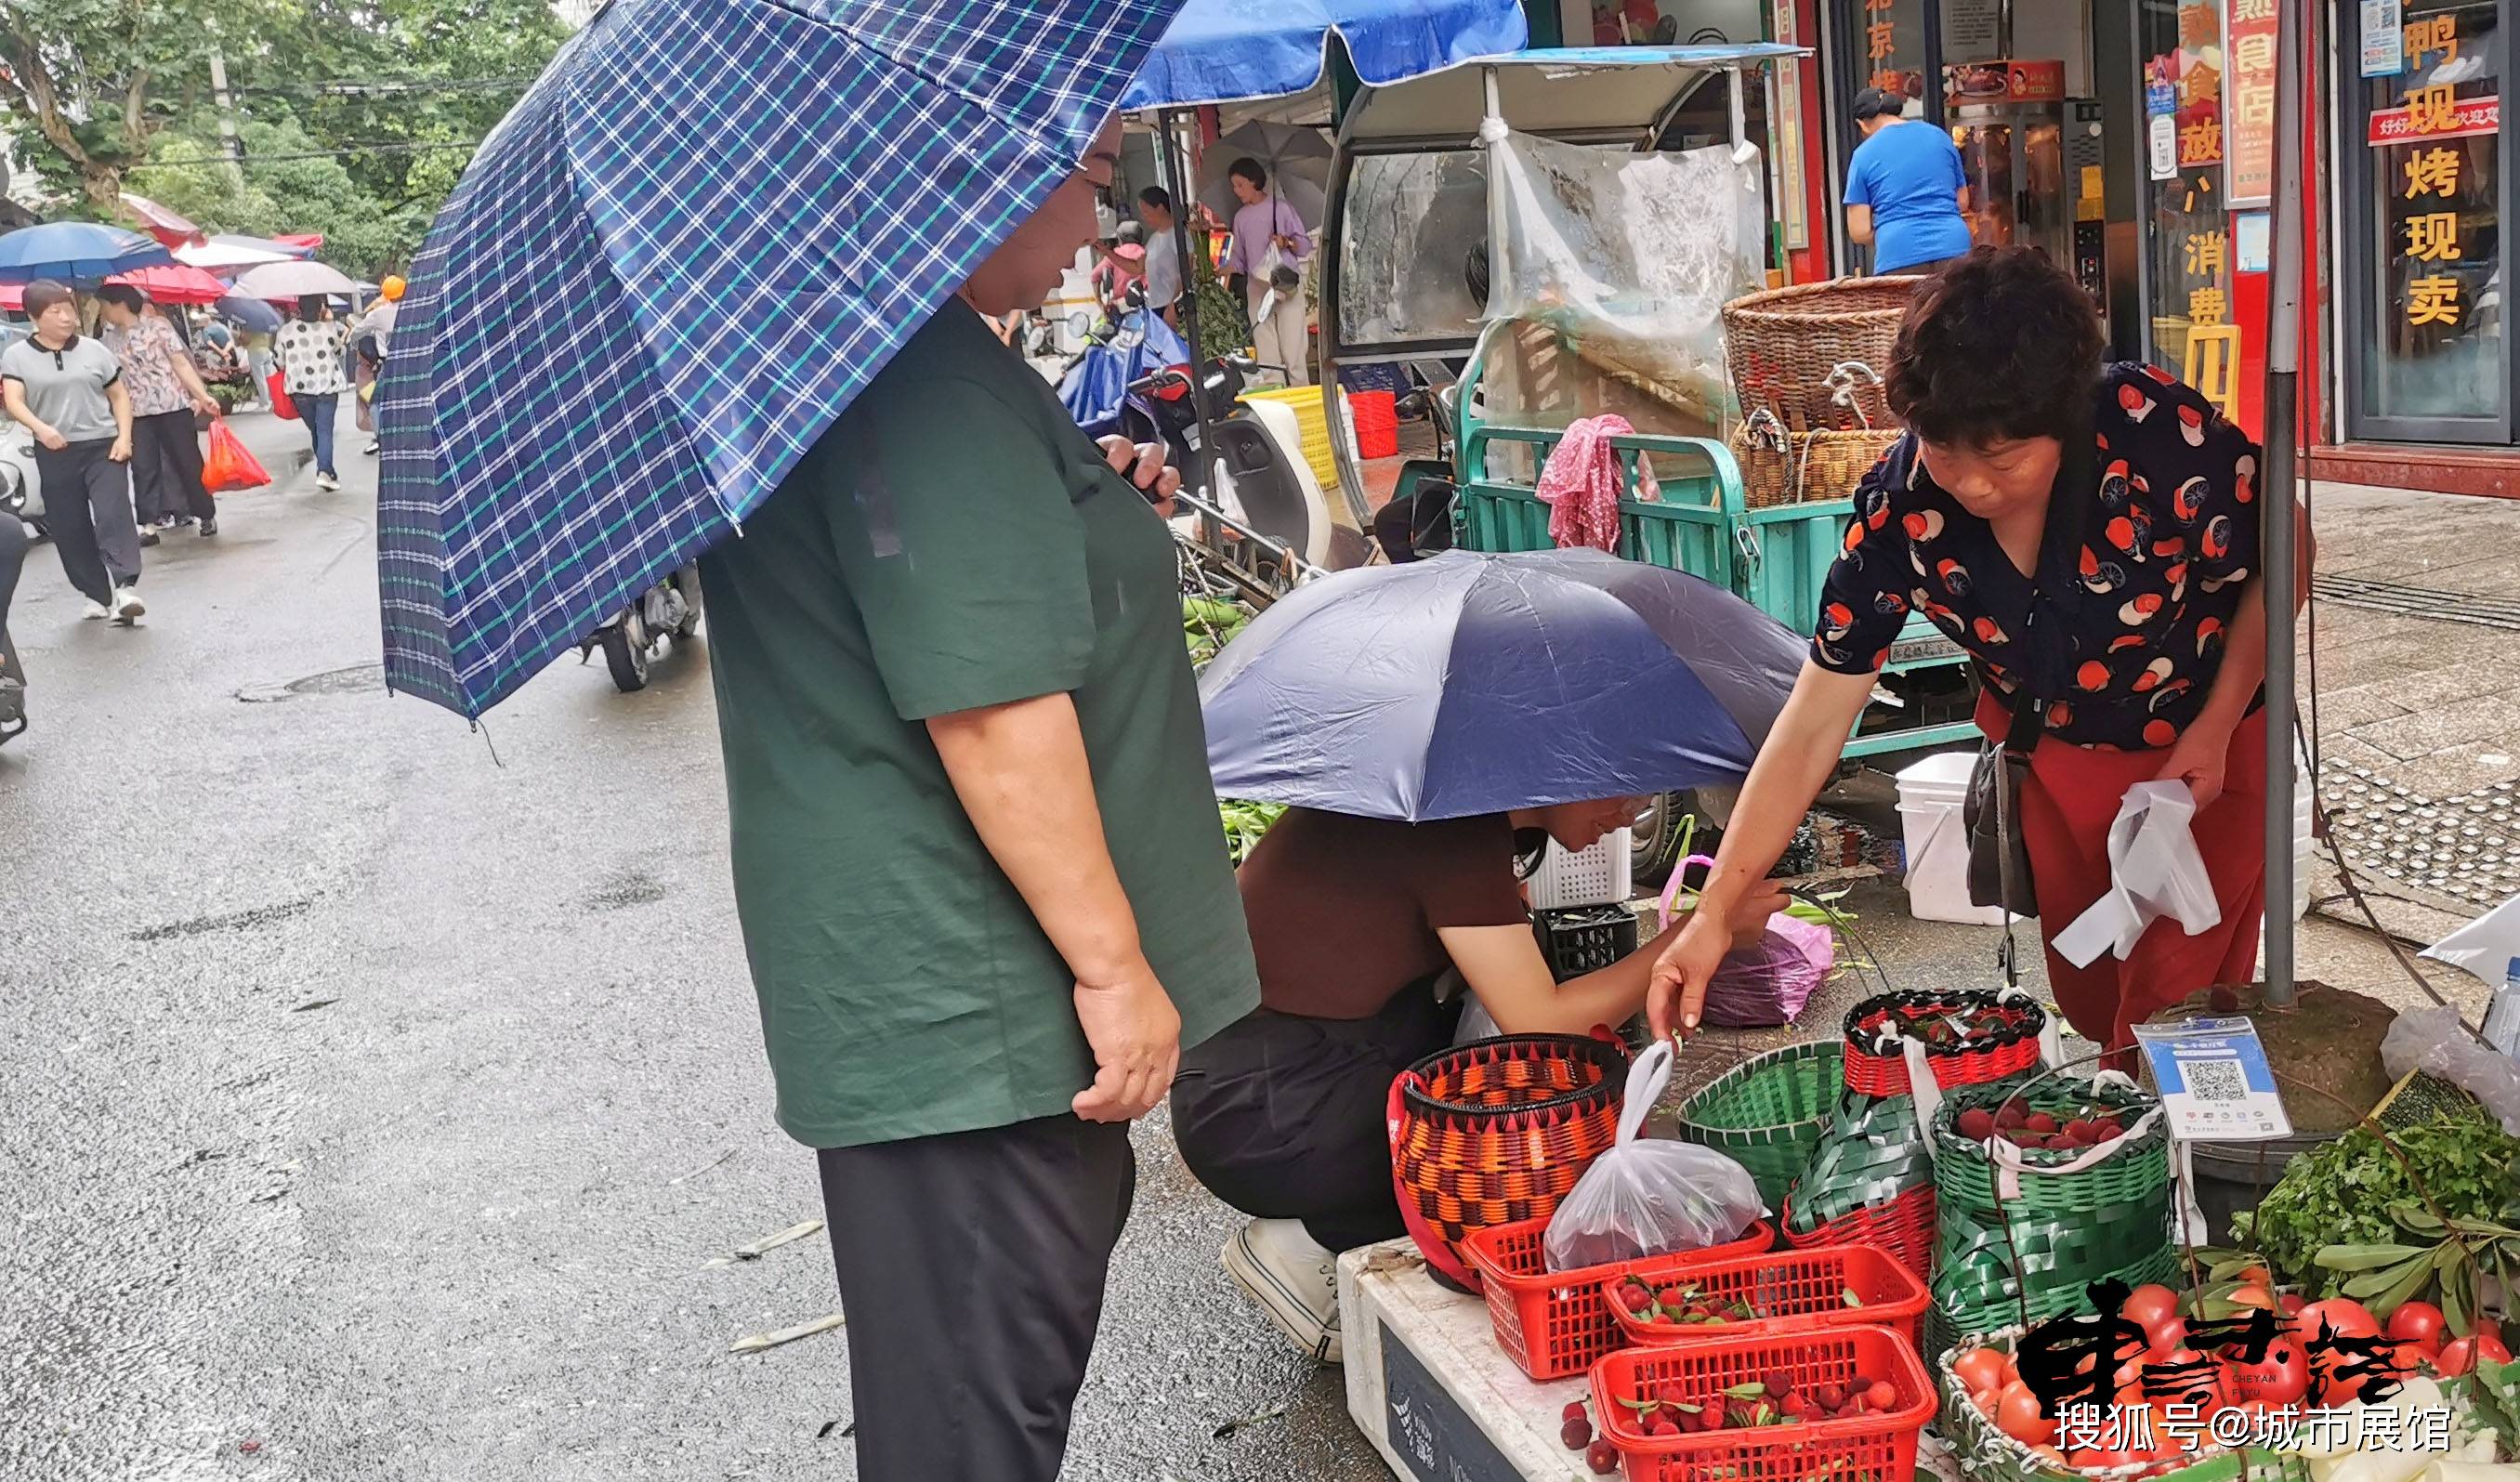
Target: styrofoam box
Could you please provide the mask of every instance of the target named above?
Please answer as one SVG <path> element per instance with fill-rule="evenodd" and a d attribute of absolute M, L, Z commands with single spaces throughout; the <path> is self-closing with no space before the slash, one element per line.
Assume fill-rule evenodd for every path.
<path fill-rule="evenodd" d="M 1583 851 L 1568 852 L 1552 841 L 1548 844 L 1540 864 L 1528 882 L 1530 904 L 1536 911 L 1626 902 L 1634 894 L 1631 873 L 1632 830 L 1622 826 Z"/>
<path fill-rule="evenodd" d="M 1483 1300 L 1445 1289 L 1429 1278 L 1414 1244 L 1404 1239 L 1345 1252 L 1338 1265 L 1345 1387 L 1351 1416 L 1396 1475 L 1411 1482 L 1514 1482 L 1520 1478 L 1559 1482 L 1584 1473 L 1583 1458 L 1559 1445 L 1560 1413 L 1568 1401 L 1589 1398 L 1589 1384 L 1582 1373 L 1541 1385 L 1524 1374 L 1499 1346 Z"/>
<path fill-rule="evenodd" d="M 2001 907 L 1979 907 L 1970 902 L 1967 877 L 1968 839 L 1961 812 L 1976 755 L 1973 750 L 1932 754 L 1901 770 L 1896 777 L 1906 863 L 1906 884 L 1912 916 L 1919 920 L 2001 925 L 2005 917 Z"/>

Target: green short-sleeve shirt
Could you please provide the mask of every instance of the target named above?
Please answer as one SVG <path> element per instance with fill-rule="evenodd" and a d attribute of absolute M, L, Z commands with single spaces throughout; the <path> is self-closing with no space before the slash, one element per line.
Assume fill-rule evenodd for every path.
<path fill-rule="evenodd" d="M 811 1146 L 842 1146 L 997 1126 L 1060 1113 L 1093 1078 L 1092 1055 L 1074 1015 L 1072 975 L 967 820 L 922 723 L 926 717 L 1066 691 L 1073 696 L 1112 858 L 1137 918 L 1146 956 L 1181 1012 L 1185 1046 L 1199 1042 L 1257 1006 L 1257 971 L 1213 799 L 1195 688 L 1182 641 L 1174 551 L 1160 519 L 1068 419 L 1048 383 L 956 300 L 922 326 L 759 511 L 700 563 L 729 791 L 735 887 L 785 1130 Z"/>

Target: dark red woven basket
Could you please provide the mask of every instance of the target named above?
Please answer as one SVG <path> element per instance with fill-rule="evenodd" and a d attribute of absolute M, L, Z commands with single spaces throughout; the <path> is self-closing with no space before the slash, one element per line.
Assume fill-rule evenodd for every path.
<path fill-rule="evenodd" d="M 1907 1059 L 1895 1050 L 1883 1055 L 1876 1048 L 1881 1032 L 1899 1013 L 1994 1013 L 2004 1021 L 2001 1029 L 1983 1031 L 1950 1050 L 1929 1054 L 1928 1062 L 1943 1089 L 1990 1081 L 2024 1072 L 2039 1062 L 2039 1037 L 2047 1022 L 2045 1010 L 2025 998 L 2002 1001 L 1990 992 L 1892 992 L 1867 999 L 1849 1010 L 1843 1023 L 1845 1085 L 1864 1095 L 1879 1097 L 1908 1094 L 1912 1090 Z"/>
<path fill-rule="evenodd" d="M 1431 1266 L 1464 1287 L 1475 1288 L 1477 1280 L 1457 1247 L 1469 1231 L 1550 1216 L 1595 1158 L 1613 1144 L 1627 1069 L 1624 1051 L 1613 1041 L 1576 1036 L 1506 1036 L 1459 1046 L 1420 1060 L 1394 1080 L 1387 1108 L 1394 1183 L 1404 1221 Z"/>

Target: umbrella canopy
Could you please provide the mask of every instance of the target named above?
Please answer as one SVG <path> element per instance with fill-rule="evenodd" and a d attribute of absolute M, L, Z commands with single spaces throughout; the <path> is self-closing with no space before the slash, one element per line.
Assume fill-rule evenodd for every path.
<path fill-rule="evenodd" d="M 27 284 L 40 279 L 57 279 L 76 285 L 93 286 L 117 273 L 172 261 L 166 249 L 149 237 L 120 228 L 86 222 L 57 222 L 22 228 L 0 236 L 0 283 Z"/>
<path fill-rule="evenodd" d="M 269 304 L 253 299 L 232 294 L 217 300 L 215 307 L 218 313 L 248 331 L 266 334 L 276 332 L 284 322 L 281 315 Z"/>
<path fill-rule="evenodd" d="M 198 305 L 214 303 L 231 291 L 226 283 L 207 271 L 179 262 L 137 269 L 116 275 L 108 282 L 137 287 L 154 301 L 160 304 Z"/>
<path fill-rule="evenodd" d="M 1332 150 L 1322 130 L 1253 119 L 1224 134 L 1203 152 L 1198 200 L 1228 223 L 1241 204 L 1229 183 L 1232 166 L 1241 158 L 1252 158 L 1268 172 L 1268 192 L 1285 201 L 1309 228 L 1318 229 L 1325 219 L 1328 183 Z"/>
<path fill-rule="evenodd" d="M 285 247 L 300 249 L 309 254 L 325 246 L 325 236 L 320 233 L 291 233 L 277 235 L 271 240 Z"/>
<path fill-rule="evenodd" d="M 232 291 L 236 295 L 276 303 L 293 301 L 304 294 L 355 295 L 359 285 L 338 270 L 318 261 L 273 263 L 248 269 L 235 280 Z"/>
<path fill-rule="evenodd" d="M 232 273 L 260 265 L 298 260 L 290 253 L 265 247 L 248 246 L 232 241 L 213 239 L 203 243 L 177 247 L 173 253 L 180 262 L 207 271 Z"/>
<path fill-rule="evenodd" d="M 170 248 L 202 240 L 202 230 L 187 218 L 143 197 L 124 192 L 120 199 L 124 208 L 133 214 L 160 244 Z"/>
<path fill-rule="evenodd" d="M 283 257 L 302 260 L 313 257 L 315 246 L 285 238 L 266 238 L 241 234 L 222 234 L 209 237 L 208 243 L 242 250 L 248 249 L 270 252 Z"/>
<path fill-rule="evenodd" d="M 1078 163 L 1178 0 L 651 0 L 607 8 L 569 42 L 475 156 L 435 222 L 412 275 L 377 401 L 382 446 L 379 556 L 388 683 L 477 715 L 622 606 L 629 596 L 724 536 L 770 493 L 894 351 Z M 554 335 L 545 311 L 566 310 L 571 332 Z"/>
<path fill-rule="evenodd" d="M 1804 640 L 1726 590 L 1680 572 L 1580 549 L 1501 555 L 1456 552 L 1405 565 L 1345 571 L 1303 586 L 1263 612 L 1207 669 L 1199 688 L 1218 793 L 1376 818 L 1423 821 L 1730 783 L 1742 779 L 1789 692 L 1806 651 Z"/>
<path fill-rule="evenodd" d="M 1520 0 L 1188 0 L 1147 60 L 1121 101 L 1130 110 L 1253 100 L 1305 92 L 1324 77 L 1327 38 L 1337 32 L 1362 81 L 1377 87 L 1486 56 L 1520 50 L 1526 43 L 1527 27 Z"/>

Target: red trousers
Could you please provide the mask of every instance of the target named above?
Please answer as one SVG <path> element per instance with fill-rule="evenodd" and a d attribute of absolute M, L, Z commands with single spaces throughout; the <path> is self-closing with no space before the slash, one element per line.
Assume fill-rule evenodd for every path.
<path fill-rule="evenodd" d="M 2132 1044 L 2132 1025 L 2203 987 L 2254 980 L 2265 901 L 2266 725 L 2263 710 L 2236 727 L 2227 758 L 2224 790 L 2193 819 L 2192 831 L 2223 912 L 2219 925 L 2193 937 L 2175 920 L 2155 921 L 2124 962 L 2106 955 L 2078 968 L 2048 948 L 2046 959 L 2053 998 L 2076 1032 L 2110 1049 Z M 2059 933 L 2109 888 L 2108 831 L 2130 786 L 2154 779 L 2168 754 L 2163 750 L 2125 751 L 2073 745 L 2046 736 L 2034 751 L 2022 791 L 2021 821 L 2045 936 Z M 1982 697 L 1976 719 L 1981 730 L 1999 741 L 2008 729 L 2009 714 L 1991 690 Z"/>

